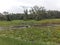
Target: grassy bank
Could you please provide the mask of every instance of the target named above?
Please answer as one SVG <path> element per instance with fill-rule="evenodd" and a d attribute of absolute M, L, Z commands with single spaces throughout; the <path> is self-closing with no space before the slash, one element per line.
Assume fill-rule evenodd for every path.
<path fill-rule="evenodd" d="M 60 24 L 60 19 L 45 19 L 47 20 L 42 20 L 38 21 L 34 20 L 29 20 L 23 21 L 25 20 L 19 20 L 7 21 L 0 21 L 0 26 L 8 26 L 21 25 L 27 25 L 40 24 L 56 24 L 54 23 L 59 24 Z"/>

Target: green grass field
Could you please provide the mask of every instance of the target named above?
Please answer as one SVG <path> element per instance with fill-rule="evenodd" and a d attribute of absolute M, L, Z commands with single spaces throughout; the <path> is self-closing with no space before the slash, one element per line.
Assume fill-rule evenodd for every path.
<path fill-rule="evenodd" d="M 0 45 L 60 45 L 60 26 L 47 26 L 41 27 L 43 26 L 39 27 L 35 27 L 25 28 L 20 29 L 8 30 L 9 29 L 5 30 L 0 30 Z M 27 21 L 20 20 L 6 21 L 0 21 L 0 26 L 8 26 L 21 25 L 26 25 L 39 24 L 59 24 L 60 23 L 60 19 L 48 19 L 46 20 L 37 21 L 33 20 Z"/>
<path fill-rule="evenodd" d="M 0 21 L 0 26 L 7 26 L 20 25 L 26 25 L 39 24 L 53 24 L 58 23 L 59 24 L 60 23 L 60 19 L 46 19 L 44 20 L 37 21 L 35 20 L 29 20 L 25 21 L 23 20 L 19 20 L 7 21 Z"/>

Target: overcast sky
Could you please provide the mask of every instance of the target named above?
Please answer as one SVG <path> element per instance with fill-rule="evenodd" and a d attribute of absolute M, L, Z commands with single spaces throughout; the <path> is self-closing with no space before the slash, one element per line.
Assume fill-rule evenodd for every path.
<path fill-rule="evenodd" d="M 33 7 L 34 5 L 43 6 L 48 10 L 50 9 L 53 10 L 60 10 L 60 0 L 0 0 L 0 12 L 6 11 L 15 13 L 19 13 L 23 11 L 23 8 L 21 6 Z"/>

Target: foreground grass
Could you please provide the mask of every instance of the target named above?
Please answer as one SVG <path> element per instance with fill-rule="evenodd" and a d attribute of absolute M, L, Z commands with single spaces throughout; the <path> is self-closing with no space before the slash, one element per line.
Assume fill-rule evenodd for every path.
<path fill-rule="evenodd" d="M 1 43 L 1 45 L 5 44 L 4 45 L 59 45 L 60 44 L 60 27 L 59 26 L 56 27 L 55 25 L 54 27 L 41 27 L 39 28 L 37 27 L 37 28 L 36 27 L 32 27 L 32 28 L 25 28 L 25 29 L 16 29 L 16 30 L 2 30 L 2 31 L 0 31 L 0 43 Z M 3 41 L 1 42 L 1 41 Z M 2 43 L 2 42 L 4 42 Z"/>
<path fill-rule="evenodd" d="M 28 41 L 30 42 L 26 41 L 23 41 L 10 38 L 6 37 L 0 37 L 0 45 L 60 45 L 58 43 L 52 42 L 43 42 L 45 41 L 34 42 Z"/>

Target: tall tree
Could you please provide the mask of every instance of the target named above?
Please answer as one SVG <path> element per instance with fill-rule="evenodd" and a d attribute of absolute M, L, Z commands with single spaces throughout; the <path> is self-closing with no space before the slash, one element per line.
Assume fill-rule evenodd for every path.
<path fill-rule="evenodd" d="M 36 20 L 39 20 L 43 18 L 46 13 L 46 9 L 45 11 L 44 7 L 35 6 L 30 10 L 30 14 L 34 15 L 32 16 L 35 17 Z"/>
<path fill-rule="evenodd" d="M 24 12 L 24 20 L 27 20 L 28 18 L 28 9 L 25 9 Z"/>

